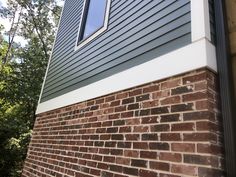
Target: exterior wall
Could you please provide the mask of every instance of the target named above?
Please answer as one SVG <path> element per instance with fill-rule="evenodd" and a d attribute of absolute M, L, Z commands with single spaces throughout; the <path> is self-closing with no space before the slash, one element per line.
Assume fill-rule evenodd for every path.
<path fill-rule="evenodd" d="M 83 7 L 83 0 L 75 0 L 71 1 L 67 0 L 65 4 L 52 55 L 50 65 L 44 87 L 41 102 L 46 101 L 74 90 L 135 66 L 144 63 L 162 55 L 191 43 L 191 21 L 190 0 L 180 0 L 182 1 L 170 0 L 166 1 L 160 0 L 138 0 L 134 1 L 118 0 L 112 0 L 107 30 L 88 44 L 75 51 L 76 40 L 80 22 L 81 14 Z"/>
<path fill-rule="evenodd" d="M 90 177 L 94 176 L 111 177 L 129 177 L 133 176 L 148 177 L 177 177 L 184 176 L 217 177 L 222 175 L 222 147 L 221 120 L 218 106 L 217 77 L 214 73 L 204 68 L 180 75 L 104 96 L 62 108 L 39 114 L 34 127 L 34 131 L 26 159 L 22 176 L 24 177 L 35 176 L 67 176 Z"/>

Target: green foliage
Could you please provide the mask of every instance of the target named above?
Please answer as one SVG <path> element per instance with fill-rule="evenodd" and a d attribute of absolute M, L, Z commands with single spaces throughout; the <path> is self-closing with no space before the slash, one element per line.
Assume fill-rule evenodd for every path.
<path fill-rule="evenodd" d="M 17 35 L 22 37 L 27 41 L 27 45 L 21 46 L 15 42 L 11 43 L 5 39 L 4 34 L 11 36 L 12 32 L 3 32 L 4 28 L 0 25 L 0 61 L 2 61 L 0 64 L 0 177 L 15 177 L 20 176 L 24 160 L 26 156 L 28 146 L 35 119 L 35 112 L 40 91 L 47 63 L 54 38 L 56 22 L 57 22 L 61 8 L 57 6 L 55 0 L 36 0 L 32 1 L 28 0 L 8 0 L 9 7 L 5 9 L 0 9 L 0 15 L 10 19 L 12 19 L 14 15 L 13 14 L 20 9 L 21 15 L 19 19 L 19 24 L 15 26 L 11 30 L 15 31 Z M 9 56 L 7 62 L 3 62 L 7 55 Z"/>

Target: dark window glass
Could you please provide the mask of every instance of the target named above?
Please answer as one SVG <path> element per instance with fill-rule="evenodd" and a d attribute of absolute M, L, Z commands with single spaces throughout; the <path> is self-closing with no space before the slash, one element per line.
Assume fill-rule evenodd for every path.
<path fill-rule="evenodd" d="M 86 39 L 98 30 L 103 27 L 105 18 L 106 8 L 106 0 L 87 0 L 86 4 L 85 5 L 83 17 L 80 31 L 79 40 L 80 41 Z"/>

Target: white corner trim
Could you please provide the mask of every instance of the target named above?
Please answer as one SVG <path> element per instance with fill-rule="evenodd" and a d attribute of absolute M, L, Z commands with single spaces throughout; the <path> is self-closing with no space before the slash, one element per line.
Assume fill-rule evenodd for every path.
<path fill-rule="evenodd" d="M 86 2 L 86 0 L 84 0 L 83 8 L 82 12 L 79 26 L 75 45 L 75 50 L 77 50 L 83 46 L 87 44 L 95 38 L 106 30 L 108 26 L 109 14 L 111 4 L 111 0 L 107 0 L 107 3 L 105 15 L 104 24 L 102 28 L 101 28 L 89 37 L 83 41 L 78 45 L 79 36 L 82 24 L 82 19 L 84 15 L 84 11 Z"/>
<path fill-rule="evenodd" d="M 65 0 L 64 4 L 62 8 L 62 11 L 61 12 L 59 21 L 55 37 L 52 48 L 48 62 L 46 70 L 44 77 L 43 83 L 41 88 L 40 95 L 38 100 L 38 104 L 40 104 L 40 102 L 42 95 L 46 80 L 47 75 L 49 70 L 50 63 L 51 61 L 52 55 L 56 41 L 58 33 L 58 32 L 60 25 L 62 17 L 62 13 L 63 15 L 65 4 L 67 3 L 66 1 L 68 0 Z"/>
<path fill-rule="evenodd" d="M 215 47 L 205 38 L 196 42 L 166 54 L 156 58 L 152 60 L 111 76 L 91 84 L 70 92 L 47 101 L 39 104 L 37 108 L 36 114 L 48 111 L 94 98 L 111 93 L 154 81 L 166 78 L 200 68 L 207 67 L 217 72 L 215 52 Z"/>
<path fill-rule="evenodd" d="M 203 38 L 207 38 L 210 42 L 211 38 L 210 27 L 210 22 L 209 7 L 208 0 L 191 0 L 191 22 L 192 38 L 192 42 L 194 42 L 199 40 Z"/>

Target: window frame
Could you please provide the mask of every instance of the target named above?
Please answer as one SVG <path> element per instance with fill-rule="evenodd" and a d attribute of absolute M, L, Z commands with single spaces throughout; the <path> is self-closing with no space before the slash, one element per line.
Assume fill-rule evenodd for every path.
<path fill-rule="evenodd" d="M 81 40 L 81 34 L 83 34 L 83 31 L 81 30 L 84 30 L 87 16 L 89 7 L 88 8 L 90 0 L 84 0 L 82 12 L 81 14 L 79 27 L 77 37 L 76 39 L 75 50 L 77 50 L 87 44 L 99 35 L 105 31 L 108 27 L 109 11 L 110 13 L 111 0 L 106 0 L 106 8 L 104 17 L 104 21 L 103 26 L 102 26 L 93 33 L 87 37 Z M 86 16 L 85 14 L 86 12 Z"/>

